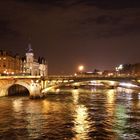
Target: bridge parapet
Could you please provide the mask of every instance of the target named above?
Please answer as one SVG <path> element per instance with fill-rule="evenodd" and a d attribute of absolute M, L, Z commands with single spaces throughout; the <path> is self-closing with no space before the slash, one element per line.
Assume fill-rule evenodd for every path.
<path fill-rule="evenodd" d="M 30 76 L 0 76 L 0 80 L 5 79 L 41 79 L 41 76 L 32 76 L 28 75 Z"/>
<path fill-rule="evenodd" d="M 83 80 L 81 79 L 86 80 L 86 79 L 89 80 L 111 80 L 109 81 L 114 80 L 112 81 L 116 80 L 114 81 L 119 81 L 123 80 L 121 81 L 127 80 L 125 81 L 129 80 L 133 80 L 138 81 L 140 80 L 140 76 L 106 76 L 98 75 L 100 76 L 94 75 L 80 75 L 76 76 L 70 75 L 52 75 L 48 76 L 45 80 L 51 81 L 54 80 L 58 80 L 56 81 L 61 80 L 76 80 L 74 81 Z"/>

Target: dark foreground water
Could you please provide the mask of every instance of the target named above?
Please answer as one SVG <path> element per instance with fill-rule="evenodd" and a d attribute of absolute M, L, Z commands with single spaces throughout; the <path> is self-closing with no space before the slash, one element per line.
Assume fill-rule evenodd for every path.
<path fill-rule="evenodd" d="M 57 140 L 66 140 L 64 139 L 73 140 L 92 140 L 96 139 L 101 140 L 107 139 L 105 140 L 139 140 L 140 138 L 140 93 L 129 90 L 120 89 L 116 90 L 84 90 L 76 89 L 66 93 L 62 92 L 58 94 L 48 95 L 46 99 L 42 100 L 31 100 L 27 97 L 8 97 L 0 98 L 0 140 Z"/>

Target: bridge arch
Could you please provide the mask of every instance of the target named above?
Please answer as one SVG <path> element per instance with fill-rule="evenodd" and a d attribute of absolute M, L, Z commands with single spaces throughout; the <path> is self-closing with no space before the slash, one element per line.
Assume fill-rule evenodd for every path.
<path fill-rule="evenodd" d="M 30 95 L 29 91 L 25 86 L 17 84 L 14 84 L 7 89 L 8 91 L 8 96 L 16 96 L 14 95 L 19 96 L 29 96 Z"/>
<path fill-rule="evenodd" d="M 83 79 L 81 80 L 75 80 L 74 82 L 74 80 L 70 82 L 65 82 L 57 84 L 56 84 L 49 86 L 41 91 L 43 92 L 43 93 L 55 90 L 55 89 L 60 88 L 64 86 L 71 85 L 74 87 L 80 85 L 81 83 L 81 85 L 85 83 L 89 83 L 88 84 L 91 82 L 94 82 L 102 84 L 107 87 L 109 87 L 118 86 L 119 84 L 119 82 L 114 80 L 104 80 L 100 79 L 102 80 L 97 79 L 99 80 L 94 79 L 96 80 L 88 79 Z"/>
<path fill-rule="evenodd" d="M 139 83 L 131 79 L 123 79 L 111 78 L 113 79 L 109 78 L 111 79 L 107 78 L 106 79 L 104 78 L 96 78 L 98 79 L 94 78 L 80 78 L 82 79 L 78 78 L 80 79 L 75 79 L 71 81 L 59 83 L 54 83 L 54 85 L 51 85 L 41 91 L 44 93 L 46 92 L 46 93 L 50 91 L 55 91 L 55 89 L 60 88 L 63 86 L 70 85 L 75 85 L 73 84 L 77 83 L 77 85 L 81 83 L 95 82 L 100 83 L 107 87 L 108 88 L 112 88 L 116 87 L 121 86 L 121 83 L 125 83 L 129 85 L 130 84 L 131 86 L 131 84 L 135 86 L 135 89 L 139 89 L 139 85 L 140 85 Z"/>
<path fill-rule="evenodd" d="M 28 91 L 28 92 L 30 96 L 31 92 L 30 83 L 29 83 L 22 81 L 18 81 L 16 82 L 5 84 L 1 90 L 1 95 L 0 96 L 8 96 L 9 94 L 9 89 L 15 85 L 18 85 L 24 88 Z"/>

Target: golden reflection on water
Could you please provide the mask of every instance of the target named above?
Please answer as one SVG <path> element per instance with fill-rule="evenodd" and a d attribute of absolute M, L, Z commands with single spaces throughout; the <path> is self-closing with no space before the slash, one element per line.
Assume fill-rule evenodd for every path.
<path fill-rule="evenodd" d="M 107 101 L 106 108 L 109 116 L 113 116 L 115 108 L 115 92 L 112 88 L 112 90 L 108 90 L 106 94 L 107 98 Z"/>
<path fill-rule="evenodd" d="M 42 112 L 48 113 L 50 110 L 52 106 L 51 105 L 48 101 L 44 100 L 42 103 Z"/>
<path fill-rule="evenodd" d="M 29 137 L 32 137 L 36 139 L 36 138 L 40 137 L 42 132 L 43 132 L 43 123 L 44 122 L 40 121 L 44 119 L 42 115 L 38 115 L 38 111 L 39 113 L 42 107 L 39 102 L 31 102 L 33 101 L 29 102 L 28 103 L 26 107 L 26 111 L 25 109 L 26 113 L 26 120 L 28 123 L 26 127 L 29 134 Z"/>
<path fill-rule="evenodd" d="M 74 127 L 73 129 L 76 133 L 75 138 L 72 140 L 78 140 L 87 139 L 89 138 L 88 135 L 90 124 L 89 126 L 88 115 L 88 111 L 85 105 L 79 104 L 78 102 L 79 98 L 79 94 L 78 90 L 74 90 L 72 93 L 74 104 L 75 102 L 75 106 L 74 121 Z"/>
<path fill-rule="evenodd" d="M 113 89 L 111 91 L 110 89 L 107 93 L 107 103 L 110 104 L 114 104 L 115 96 L 115 92 Z"/>
<path fill-rule="evenodd" d="M 74 89 L 76 90 L 72 90 L 73 101 L 76 105 L 78 102 L 79 98 L 79 94 L 78 90 Z"/>
<path fill-rule="evenodd" d="M 0 123 L 5 127 L 7 125 L 6 129 L 9 137 L 9 127 L 13 128 L 17 133 L 21 134 L 16 130 L 18 130 L 23 134 L 22 139 L 45 139 L 44 136 L 49 137 L 49 136 L 55 139 L 59 136 L 61 137 L 60 140 L 64 138 L 68 139 L 79 140 L 83 140 L 87 139 L 90 140 L 92 136 L 98 137 L 101 133 L 101 138 L 106 139 L 102 132 L 106 135 L 108 139 L 122 138 L 132 132 L 132 128 L 134 128 L 133 134 L 139 136 L 138 129 L 139 131 L 139 118 L 140 98 L 140 94 L 136 91 L 130 92 L 133 90 L 120 88 L 118 89 L 123 91 L 109 90 L 105 90 L 101 92 L 94 92 L 90 93 L 83 90 L 76 89 L 72 90 L 72 94 L 63 96 L 64 94 L 60 96 L 51 96 L 44 100 L 29 100 L 25 98 L 5 98 L 1 100 L 1 114 Z M 1 131 L 3 131 L 3 127 L 1 127 Z M 1 133 L 2 136 L 6 133 Z M 8 124 L 9 122 L 10 126 Z"/>
<path fill-rule="evenodd" d="M 42 113 L 50 113 L 63 112 L 64 111 L 63 108 L 62 103 L 50 102 L 52 101 L 43 100 L 42 103 L 42 108 L 41 109 Z"/>
<path fill-rule="evenodd" d="M 108 126 L 109 127 L 105 128 L 111 131 L 112 131 L 112 124 L 116 123 L 115 122 L 114 118 L 115 112 L 115 108 L 116 110 L 115 105 L 115 90 L 111 89 L 112 90 L 108 90 L 106 93 L 106 109 L 108 118 L 107 116 L 106 118 L 106 122 L 108 122 Z M 114 139 L 114 137 L 110 137 L 110 139 Z"/>
<path fill-rule="evenodd" d="M 16 112 L 20 112 L 22 109 L 22 101 L 23 103 L 22 99 L 18 98 L 16 99 L 14 99 L 12 103 L 13 105 L 13 110 Z"/>

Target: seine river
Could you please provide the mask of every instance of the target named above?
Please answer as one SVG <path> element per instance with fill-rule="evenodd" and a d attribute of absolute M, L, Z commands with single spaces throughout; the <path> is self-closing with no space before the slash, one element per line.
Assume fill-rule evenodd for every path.
<path fill-rule="evenodd" d="M 93 139 L 102 140 L 140 140 L 140 93 L 129 89 L 123 89 L 119 88 L 117 89 L 103 90 L 91 89 L 89 90 L 75 89 L 67 91 L 60 91 L 59 93 L 48 95 L 47 98 L 38 100 L 32 100 L 27 97 L 4 97 L 0 98 L 0 139 L 3 140 L 95 140 Z"/>

